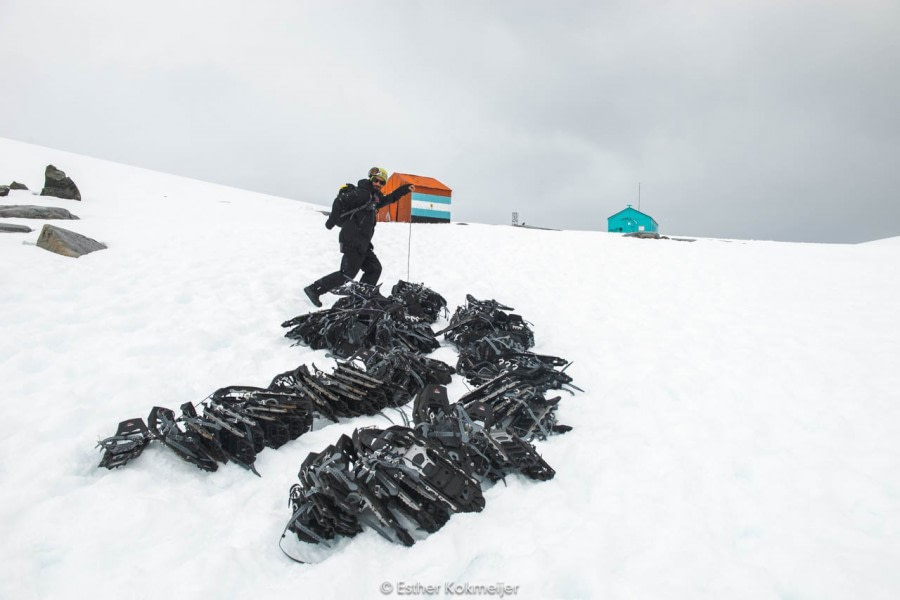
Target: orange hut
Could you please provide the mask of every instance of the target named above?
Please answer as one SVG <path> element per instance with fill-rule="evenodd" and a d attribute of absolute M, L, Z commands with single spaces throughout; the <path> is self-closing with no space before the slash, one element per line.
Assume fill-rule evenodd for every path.
<path fill-rule="evenodd" d="M 377 221 L 446 223 L 450 222 L 451 196 L 451 189 L 439 181 L 430 177 L 399 173 L 393 173 L 382 190 L 386 195 L 404 184 L 413 184 L 417 188 L 414 192 L 403 197 L 397 202 L 378 210 Z"/>

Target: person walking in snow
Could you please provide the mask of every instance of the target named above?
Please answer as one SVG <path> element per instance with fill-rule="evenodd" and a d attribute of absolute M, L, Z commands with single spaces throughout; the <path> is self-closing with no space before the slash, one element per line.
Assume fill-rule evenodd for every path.
<path fill-rule="evenodd" d="M 331 228 L 335 222 L 341 226 L 339 239 L 342 258 L 340 269 L 321 278 L 304 288 L 306 295 L 315 306 L 322 307 L 320 296 L 355 278 L 359 271 L 364 271 L 360 282 L 372 285 L 378 283 L 383 267 L 374 252 L 374 248 L 371 242 L 376 222 L 376 210 L 395 202 L 416 188 L 411 184 L 404 184 L 385 196 L 381 191 L 388 178 L 385 170 L 379 167 L 374 167 L 368 171 L 368 178 L 360 180 L 355 187 L 348 184 L 340 192 L 326 227 Z"/>

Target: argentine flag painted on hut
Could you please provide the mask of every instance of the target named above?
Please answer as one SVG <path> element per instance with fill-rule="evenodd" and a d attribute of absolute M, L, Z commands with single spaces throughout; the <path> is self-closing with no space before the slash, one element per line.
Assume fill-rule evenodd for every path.
<path fill-rule="evenodd" d="M 417 217 L 450 221 L 451 198 L 448 196 L 440 196 L 431 194 L 416 192 L 412 192 L 412 200 L 411 213 L 413 217 Z"/>

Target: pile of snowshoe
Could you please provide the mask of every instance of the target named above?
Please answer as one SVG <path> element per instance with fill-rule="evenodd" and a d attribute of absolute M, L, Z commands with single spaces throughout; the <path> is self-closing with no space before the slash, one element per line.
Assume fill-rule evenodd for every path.
<path fill-rule="evenodd" d="M 330 374 L 307 364 L 276 375 L 267 387 L 231 386 L 218 389 L 198 404 L 183 403 L 180 416 L 166 407 L 153 407 L 146 422 L 138 417 L 120 422 L 116 434 L 97 443 L 104 451 L 99 465 L 113 470 L 138 457 L 152 441 L 160 442 L 181 458 L 206 471 L 216 471 L 219 464 L 231 461 L 259 475 L 254 466 L 257 454 L 267 447 L 277 448 L 311 430 L 316 419 L 337 421 L 397 409 L 406 424 L 384 428 L 360 428 L 319 452 L 309 453 L 288 496 L 292 513 L 281 540 L 292 531 L 301 545 L 331 545 L 337 538 L 353 536 L 370 527 L 389 540 L 407 546 L 442 527 L 455 512 L 481 512 L 485 504 L 483 489 L 513 473 L 541 482 L 554 478 L 555 470 L 542 459 L 531 442 L 572 429 L 556 421 L 560 397 L 546 398 L 548 390 L 579 390 L 565 372 L 570 363 L 561 358 L 531 353 L 535 337 L 527 321 L 496 300 L 480 301 L 467 294 L 467 303 L 456 310 L 445 329 L 436 333 L 430 326 L 448 313 L 446 299 L 423 285 L 399 281 L 386 298 L 377 287 L 351 281 L 339 291 L 340 299 L 330 308 L 284 321 L 287 337 L 314 349 L 326 349 L 339 360 Z M 456 368 L 424 355 L 438 348 L 440 334 L 460 351 Z M 457 371 L 476 387 L 451 404 L 446 388 Z M 402 410 L 413 400 L 411 413 Z"/>
<path fill-rule="evenodd" d="M 313 349 L 326 349 L 339 358 L 350 358 L 360 350 L 378 347 L 388 349 L 399 348 L 426 355 L 441 346 L 429 324 L 435 322 L 442 310 L 446 311 L 446 299 L 423 286 L 399 281 L 388 297 L 381 295 L 379 287 L 352 281 L 334 292 L 342 296 L 331 308 L 298 316 L 283 323 L 283 327 L 290 328 L 285 336 Z"/>
<path fill-rule="evenodd" d="M 116 434 L 97 443 L 104 451 L 99 466 L 111 469 L 119 467 L 138 457 L 151 441 L 160 441 L 183 459 L 206 471 L 216 471 L 219 463 L 231 461 L 259 475 L 253 465 L 257 454 L 267 447 L 277 448 L 310 430 L 316 417 L 331 421 L 376 414 L 387 408 L 395 408 L 408 404 L 418 391 L 433 381 L 448 381 L 453 368 L 441 362 L 421 357 L 402 360 L 403 352 L 398 350 L 384 355 L 376 349 L 365 352 L 371 368 L 349 361 L 339 362 L 331 373 L 303 365 L 275 376 L 267 388 L 232 386 L 221 388 L 199 403 L 200 413 L 192 403 L 182 404 L 180 417 L 166 407 L 153 407 L 147 420 L 132 418 L 120 423 Z"/>
<path fill-rule="evenodd" d="M 414 426 L 429 440 L 440 446 L 468 473 L 481 481 L 497 482 L 510 474 L 518 473 L 531 479 L 545 481 L 553 478 L 556 472 L 540 457 L 534 446 L 504 424 L 502 419 L 495 419 L 492 408 L 488 404 L 476 402 L 465 403 L 461 400 L 452 404 L 448 400 L 446 388 L 439 386 L 428 386 L 417 396 L 414 406 Z"/>
<path fill-rule="evenodd" d="M 138 457 L 151 441 L 159 441 L 181 458 L 205 471 L 217 471 L 219 463 L 231 461 L 259 475 L 254 466 L 256 455 L 266 447 L 277 448 L 310 430 L 313 420 L 313 406 L 310 400 L 300 395 L 266 389 L 235 386 L 219 389 L 201 403 L 203 412 L 198 413 L 194 405 L 188 402 L 181 406 L 181 415 L 177 416 L 173 410 L 160 406 L 152 407 L 145 425 L 143 418 L 134 418 L 121 422 L 115 435 L 97 442 L 104 452 L 99 465 L 111 469 L 119 467 Z"/>
<path fill-rule="evenodd" d="M 495 482 L 514 472 L 541 482 L 552 479 L 556 472 L 539 456 L 533 446 L 508 430 L 493 427 L 490 408 L 484 405 L 465 408 L 459 403 L 449 404 L 445 386 L 431 385 L 421 391 L 413 402 L 414 427 L 400 426 L 356 429 L 351 436 L 342 435 L 336 443 L 317 453 L 310 453 L 301 465 L 298 484 L 292 486 L 289 496 L 292 516 L 284 531 L 294 532 L 302 543 L 329 545 L 337 536 L 352 537 L 368 526 L 390 541 L 408 546 L 443 526 L 454 513 L 479 512 L 486 506 L 482 488 L 485 482 Z"/>
<path fill-rule="evenodd" d="M 442 334 L 459 348 L 460 358 L 456 370 L 478 386 L 451 405 L 446 388 L 454 369 L 425 369 L 432 379 L 415 375 L 393 382 L 403 387 L 418 387 L 412 411 L 412 422 L 400 427 L 358 429 L 318 453 L 310 453 L 298 472 L 299 483 L 293 485 L 288 496 L 292 514 L 282 537 L 292 531 L 300 543 L 286 556 L 301 563 L 319 562 L 306 554 L 321 556 L 322 552 L 305 552 L 313 545 L 332 547 L 337 537 L 352 537 L 369 526 L 388 540 L 408 546 L 442 526 L 454 512 L 479 512 L 484 506 L 483 488 L 514 473 L 540 482 L 554 478 L 555 472 L 530 442 L 572 429 L 557 422 L 556 413 L 560 397 L 547 399 L 543 393 L 551 389 L 578 389 L 564 372 L 569 363 L 563 359 L 529 352 L 535 341 L 529 325 L 509 307 L 492 300 L 483 302 L 467 295 L 467 304 L 459 308 Z M 410 364 L 428 364 L 429 359 L 395 347 L 374 357 L 365 350 L 356 351 L 371 374 L 393 365 L 392 373 L 402 374 Z M 303 548 L 303 560 L 295 556 Z"/>
<path fill-rule="evenodd" d="M 451 382 L 455 369 L 441 361 L 399 348 L 387 350 L 380 348 L 375 348 L 368 350 L 363 350 L 358 353 L 357 359 L 362 361 L 365 365 L 367 372 L 373 376 L 392 383 L 406 390 L 411 400 L 425 386 L 433 384 L 447 385 Z"/>
<path fill-rule="evenodd" d="M 330 541 L 339 536 L 353 537 L 368 525 L 389 540 L 409 546 L 413 544 L 415 532 L 433 533 L 445 524 L 452 514 L 460 512 L 479 512 L 485 504 L 479 483 L 445 452 L 410 427 L 393 426 L 386 429 L 368 428 L 354 430 L 352 438 L 345 435 L 319 453 L 310 453 L 301 466 L 299 483 L 291 487 L 290 494 L 292 517 L 286 529 L 296 533 L 301 542 L 317 544 Z"/>
<path fill-rule="evenodd" d="M 458 309 L 451 319 L 450 325 L 441 333 L 457 346 L 460 355 L 456 370 L 470 382 L 478 387 L 461 398 L 460 402 L 467 408 L 480 404 L 486 405 L 490 410 L 493 422 L 527 440 L 545 439 L 552 433 L 562 433 L 572 428 L 557 423 L 555 414 L 561 397 L 546 399 L 545 392 L 552 389 L 579 390 L 565 372 L 570 363 L 559 357 L 535 354 L 529 350 L 534 344 L 534 336 L 527 322 L 519 315 L 505 312 L 513 309 L 493 300 L 480 301 L 467 294 L 467 304 Z"/>

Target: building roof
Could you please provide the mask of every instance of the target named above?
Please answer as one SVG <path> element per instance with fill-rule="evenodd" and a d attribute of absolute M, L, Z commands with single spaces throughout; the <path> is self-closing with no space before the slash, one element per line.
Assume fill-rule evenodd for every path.
<path fill-rule="evenodd" d="M 654 218 L 649 215 L 631 207 L 629 204 L 626 208 L 614 214 L 609 216 L 608 219 L 611 219 L 623 213 L 628 212 L 636 213 L 645 217 L 652 220 L 652 221 L 656 222 Z"/>
<path fill-rule="evenodd" d="M 400 173 L 393 173 L 390 178 L 396 177 L 400 178 L 405 183 L 410 183 L 420 187 L 451 192 L 451 189 L 439 181 L 431 177 Z"/>

